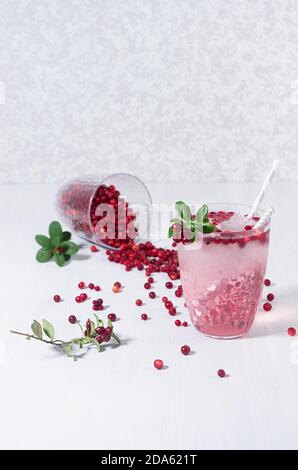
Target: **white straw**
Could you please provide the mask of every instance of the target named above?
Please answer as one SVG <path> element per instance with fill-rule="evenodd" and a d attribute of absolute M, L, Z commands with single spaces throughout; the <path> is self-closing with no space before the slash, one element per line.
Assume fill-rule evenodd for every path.
<path fill-rule="evenodd" d="M 253 228 L 254 230 L 259 229 L 264 226 L 268 223 L 271 217 L 274 212 L 274 208 L 271 206 L 263 215 L 255 225 Z"/>
<path fill-rule="evenodd" d="M 277 166 L 279 162 L 279 160 L 275 160 L 270 171 L 265 179 L 261 189 L 253 204 L 253 205 L 247 217 L 249 219 L 253 218 L 256 214 L 264 197 L 266 191 L 269 185 L 272 180 Z"/>

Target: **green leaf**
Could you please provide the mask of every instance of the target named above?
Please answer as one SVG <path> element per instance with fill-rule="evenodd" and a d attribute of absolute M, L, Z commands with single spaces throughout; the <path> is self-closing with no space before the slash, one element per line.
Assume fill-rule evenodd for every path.
<path fill-rule="evenodd" d="M 91 319 L 90 322 L 91 327 L 89 336 L 91 336 L 95 335 L 95 327 L 96 329 L 95 324 Z"/>
<path fill-rule="evenodd" d="M 170 222 L 174 224 L 181 224 L 181 219 L 176 217 L 174 217 Z"/>
<path fill-rule="evenodd" d="M 109 318 L 108 320 L 108 327 L 109 327 L 113 329 L 113 323 Z"/>
<path fill-rule="evenodd" d="M 96 326 L 103 326 L 103 321 L 100 319 L 99 318 L 97 315 L 97 314 L 94 313 L 94 314 L 96 321 Z"/>
<path fill-rule="evenodd" d="M 208 222 L 208 206 L 204 204 L 198 210 L 196 214 L 196 218 L 197 222 L 201 223 L 204 222 Z"/>
<path fill-rule="evenodd" d="M 58 221 L 54 221 L 50 224 L 49 229 L 49 233 L 50 237 L 52 240 L 57 237 L 58 237 L 61 242 L 62 240 L 63 234 L 61 225 Z"/>
<path fill-rule="evenodd" d="M 65 259 L 64 254 L 55 253 L 54 257 L 56 264 L 60 267 L 64 266 L 65 262 Z"/>
<path fill-rule="evenodd" d="M 68 255 L 64 254 L 64 256 L 65 262 L 69 261 L 71 259 L 71 255 Z"/>
<path fill-rule="evenodd" d="M 121 342 L 118 336 L 114 333 L 112 333 L 112 335 L 113 339 L 118 343 L 119 346 L 121 343 Z"/>
<path fill-rule="evenodd" d="M 34 320 L 31 326 L 31 328 L 34 334 L 37 338 L 42 339 L 42 327 L 40 323 L 38 321 Z"/>
<path fill-rule="evenodd" d="M 79 246 L 74 243 L 75 242 L 64 242 L 62 243 L 67 243 L 68 245 L 65 251 L 65 254 L 73 256 L 74 255 L 79 251 Z"/>
<path fill-rule="evenodd" d="M 62 237 L 62 241 L 69 241 L 71 238 L 71 232 L 67 231 L 63 231 Z"/>
<path fill-rule="evenodd" d="M 54 338 L 55 334 L 55 330 L 53 325 L 48 321 L 44 319 L 42 321 L 42 326 L 43 330 L 47 337 L 48 336 L 52 341 Z"/>
<path fill-rule="evenodd" d="M 41 246 L 45 248 L 51 249 L 52 246 L 50 238 L 47 237 L 47 236 L 40 234 L 39 234 L 35 236 L 35 238 L 36 242 Z"/>
<path fill-rule="evenodd" d="M 168 232 L 168 238 L 172 238 L 173 236 L 173 228 L 171 227 L 169 227 Z"/>
<path fill-rule="evenodd" d="M 43 263 L 49 261 L 53 256 L 53 255 L 52 251 L 47 248 L 42 247 L 36 254 L 36 260 L 41 263 Z"/>
<path fill-rule="evenodd" d="M 203 226 L 203 233 L 211 233 L 215 230 L 215 226 L 209 223 L 205 224 Z"/>
<path fill-rule="evenodd" d="M 192 216 L 190 207 L 182 201 L 177 201 L 175 205 L 176 210 L 180 218 L 187 223 L 189 223 L 191 220 L 191 216 Z"/>
<path fill-rule="evenodd" d="M 54 237 L 52 240 L 52 245 L 56 248 L 62 244 L 62 243 L 59 237 Z M 67 241 L 66 243 L 68 243 Z"/>

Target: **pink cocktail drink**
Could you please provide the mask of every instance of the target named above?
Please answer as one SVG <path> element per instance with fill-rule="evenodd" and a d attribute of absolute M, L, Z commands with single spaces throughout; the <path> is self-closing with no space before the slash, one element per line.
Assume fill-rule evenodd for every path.
<path fill-rule="evenodd" d="M 180 270 L 186 304 L 190 314 L 192 322 L 199 331 L 209 336 L 221 338 L 234 338 L 242 336 L 250 329 L 254 320 L 262 290 L 266 269 L 270 230 L 269 223 L 260 230 L 252 228 L 257 223 L 258 217 L 248 223 L 245 214 L 249 211 L 248 207 L 237 205 L 213 205 L 209 205 L 209 221 L 217 226 L 216 231 L 210 234 L 202 234 L 199 240 L 190 244 L 179 244 L 178 251 Z"/>

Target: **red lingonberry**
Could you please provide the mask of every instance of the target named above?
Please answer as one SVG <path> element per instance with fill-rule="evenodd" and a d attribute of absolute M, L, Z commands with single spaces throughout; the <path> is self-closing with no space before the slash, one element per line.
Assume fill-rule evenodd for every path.
<path fill-rule="evenodd" d="M 108 314 L 108 319 L 109 319 L 113 322 L 115 322 L 117 317 L 116 318 L 116 314 L 115 313 L 112 313 Z"/>
<path fill-rule="evenodd" d="M 95 286 L 94 285 L 93 283 L 89 283 L 88 288 L 89 286 L 89 289 L 93 290 Z"/>
<path fill-rule="evenodd" d="M 53 300 L 57 303 L 59 303 L 61 301 L 61 297 L 58 295 L 54 295 Z"/>
<path fill-rule="evenodd" d="M 175 296 L 177 297 L 181 297 L 182 295 L 182 290 L 178 289 L 175 291 Z"/>
<path fill-rule="evenodd" d="M 177 326 L 181 326 L 181 322 L 178 318 L 176 321 L 175 319 L 175 325 Z"/>
<path fill-rule="evenodd" d="M 273 293 L 269 293 L 267 296 L 268 301 L 273 301 L 274 299 L 274 294 Z"/>
<path fill-rule="evenodd" d="M 119 293 L 120 289 L 120 287 L 115 285 L 112 287 L 112 291 L 115 293 Z"/>
<path fill-rule="evenodd" d="M 184 355 L 188 355 L 190 351 L 190 347 L 187 345 L 183 345 L 181 348 L 181 353 Z"/>
<path fill-rule="evenodd" d="M 103 327 L 98 327 L 95 329 L 96 333 L 101 334 L 103 334 L 105 332 L 105 328 Z"/>
<path fill-rule="evenodd" d="M 68 317 L 68 321 L 72 324 L 75 324 L 77 321 L 77 319 L 75 315 L 71 315 Z"/>
<path fill-rule="evenodd" d="M 226 375 L 225 371 L 223 369 L 219 369 L 217 372 L 217 373 L 220 378 L 224 378 Z"/>
<path fill-rule="evenodd" d="M 168 298 L 165 296 L 162 297 L 162 302 L 164 303 L 168 302 Z"/>
<path fill-rule="evenodd" d="M 154 360 L 154 367 L 159 370 L 161 370 L 163 368 L 163 364 L 164 365 L 162 360 L 161 359 L 158 359 Z"/>
<path fill-rule="evenodd" d="M 143 320 L 147 320 L 148 319 L 148 315 L 146 313 L 142 313 L 144 314 L 141 314 L 141 319 Z"/>
<path fill-rule="evenodd" d="M 76 302 L 79 303 L 82 301 L 80 296 L 76 296 L 75 299 Z"/>
<path fill-rule="evenodd" d="M 80 294 L 81 301 L 83 301 L 87 300 L 88 297 L 86 293 L 81 293 L 83 294 Z"/>
<path fill-rule="evenodd" d="M 272 305 L 268 302 L 267 302 L 263 304 L 263 307 L 264 311 L 268 312 L 269 311 L 272 309 Z"/>
<path fill-rule="evenodd" d="M 188 326 L 188 322 L 186 321 L 185 320 L 182 324 L 183 327 L 187 327 Z"/>
<path fill-rule="evenodd" d="M 167 301 L 166 303 L 165 301 L 165 306 L 168 310 L 169 309 L 173 307 L 173 303 L 171 301 Z"/>
<path fill-rule="evenodd" d="M 153 277 L 149 277 L 147 280 L 148 283 L 152 284 L 154 281 Z"/>
<path fill-rule="evenodd" d="M 247 231 L 252 230 L 252 226 L 251 225 L 247 225 L 243 228 Z"/>
<path fill-rule="evenodd" d="M 269 286 L 271 285 L 271 281 L 269 279 L 265 279 L 264 281 L 264 285 L 268 287 Z"/>
<path fill-rule="evenodd" d="M 171 281 L 167 281 L 165 284 L 166 288 L 171 289 L 173 288 L 173 283 Z"/>
<path fill-rule="evenodd" d="M 93 252 L 97 252 L 98 250 L 98 249 L 95 245 L 91 245 L 90 247 L 90 251 Z"/>
<path fill-rule="evenodd" d="M 114 284 L 114 286 L 118 287 L 119 288 L 123 287 L 122 286 L 120 282 L 118 281 L 117 280 Z"/>
<path fill-rule="evenodd" d="M 85 282 L 81 281 L 80 283 L 79 281 L 78 287 L 81 289 L 85 288 Z"/>
<path fill-rule="evenodd" d="M 96 340 L 100 345 L 103 341 L 103 336 L 101 335 L 97 335 L 95 339 L 96 339 Z"/>
<path fill-rule="evenodd" d="M 105 330 L 105 331 L 107 334 L 111 334 L 113 330 L 112 327 L 107 327 Z"/>
<path fill-rule="evenodd" d="M 176 313 L 176 308 L 175 307 L 171 307 L 168 311 L 171 316 L 175 316 L 177 312 Z"/>
<path fill-rule="evenodd" d="M 296 329 L 293 327 L 289 327 L 287 331 L 288 333 L 288 335 L 293 336 L 297 335 L 296 334 Z"/>
<path fill-rule="evenodd" d="M 137 306 L 142 306 L 143 304 L 142 300 L 141 299 L 137 299 L 135 302 Z"/>
<path fill-rule="evenodd" d="M 147 281 L 144 285 L 144 288 L 148 290 L 151 288 L 151 284 L 148 282 Z"/>
<path fill-rule="evenodd" d="M 101 290 L 100 286 L 96 285 L 95 284 L 94 290 L 98 292 L 99 291 Z"/>
<path fill-rule="evenodd" d="M 149 292 L 149 296 L 152 300 L 153 299 L 156 297 L 156 293 L 154 291 L 150 291 L 152 292 Z"/>

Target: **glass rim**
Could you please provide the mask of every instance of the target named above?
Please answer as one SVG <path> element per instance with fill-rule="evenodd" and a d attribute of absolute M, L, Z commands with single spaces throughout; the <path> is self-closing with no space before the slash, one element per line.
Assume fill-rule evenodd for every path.
<path fill-rule="evenodd" d="M 145 191 L 149 204 L 147 204 L 149 213 L 148 224 L 149 227 L 151 222 L 152 208 L 153 203 L 151 194 L 146 184 L 137 176 L 133 174 L 126 172 L 117 172 L 117 173 L 98 175 L 95 174 L 83 177 L 84 178 L 89 178 L 94 180 L 95 188 L 90 196 L 88 208 L 88 219 L 90 227 L 92 227 L 91 220 L 91 207 L 93 199 L 98 189 L 101 185 L 106 183 L 110 178 L 117 177 L 125 176 L 137 181 L 141 185 Z M 99 242 L 93 239 L 93 243 L 111 251 L 118 250 L 118 248 L 112 247 L 108 245 L 102 240 Z M 102 177 L 100 180 L 100 175 Z"/>
<path fill-rule="evenodd" d="M 205 236 L 212 238 L 245 238 L 251 236 L 255 236 L 258 229 L 256 231 L 253 227 L 251 230 L 217 232 L 213 232 L 209 234 L 202 234 Z M 211 202 L 207 204 L 210 213 L 210 208 L 217 208 L 218 211 L 218 206 L 227 206 L 232 211 L 232 207 L 246 208 L 248 213 L 252 206 L 253 205 L 245 203 L 225 202 Z M 266 224 L 265 224 L 261 233 L 266 233 L 270 230 L 271 216 Z M 257 211 L 256 215 L 261 216 L 266 212 L 264 209 L 260 208 Z"/>

